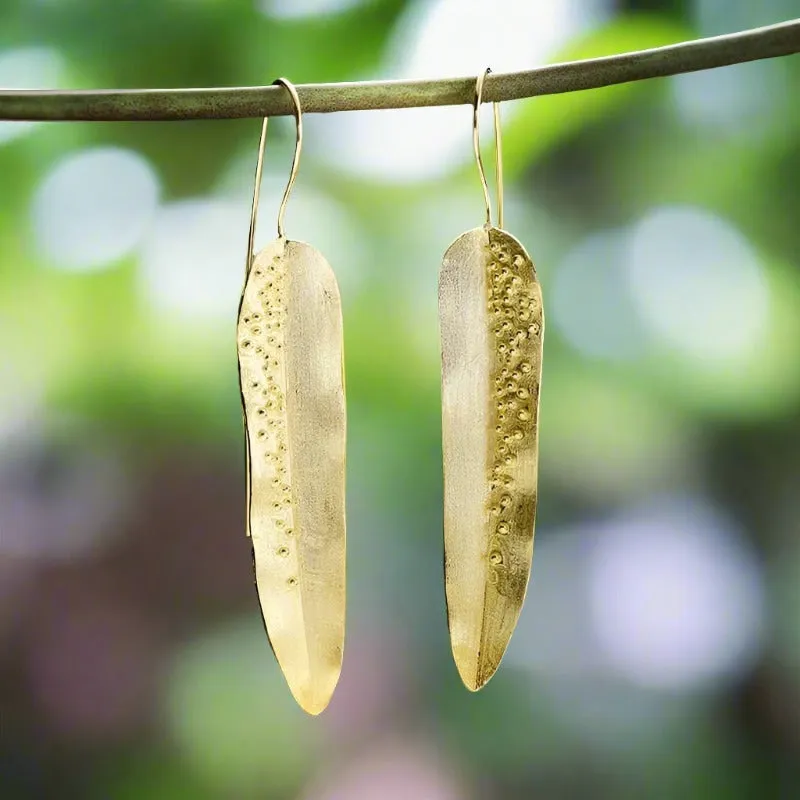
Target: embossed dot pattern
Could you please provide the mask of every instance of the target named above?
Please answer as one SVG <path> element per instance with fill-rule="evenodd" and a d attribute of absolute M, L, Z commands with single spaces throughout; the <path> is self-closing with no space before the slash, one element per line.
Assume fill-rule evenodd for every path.
<path fill-rule="evenodd" d="M 529 493 L 536 487 L 518 487 L 516 479 L 518 461 L 529 451 L 536 453 L 541 342 L 543 323 L 541 296 L 529 259 L 521 252 L 516 252 L 511 237 L 494 236 L 491 230 L 487 250 L 487 307 L 493 352 L 491 404 L 489 493 L 487 501 L 490 535 L 488 546 L 489 578 L 500 595 L 521 599 L 526 589 L 529 567 L 528 549 L 533 535 L 533 521 L 525 510 L 531 506 Z"/>
<path fill-rule="evenodd" d="M 341 672 L 346 608 L 345 449 L 346 443 L 341 302 L 334 273 L 322 254 L 308 244 L 278 237 L 255 254 L 242 291 L 237 327 L 240 387 L 245 421 L 247 461 L 247 523 L 260 608 L 272 649 L 296 701 L 310 714 L 319 714 L 329 702 Z"/>
<path fill-rule="evenodd" d="M 482 688 L 497 670 L 515 628 L 522 607 L 532 563 L 538 475 L 538 411 L 544 323 L 541 290 L 532 261 L 521 243 L 508 232 L 490 226 L 469 230 L 457 238 L 445 252 L 439 282 L 439 312 L 442 359 L 442 417 L 444 488 L 444 565 L 448 623 L 454 660 L 464 684 L 472 691 Z"/>
<path fill-rule="evenodd" d="M 241 386 L 244 402 L 246 427 L 250 441 L 250 459 L 251 479 L 259 484 L 256 498 L 271 525 L 270 540 L 277 542 L 273 552 L 282 561 L 286 561 L 292 552 L 293 510 L 289 460 L 285 389 L 284 332 L 286 325 L 285 283 L 286 271 L 284 262 L 276 255 L 266 264 L 256 260 L 251 269 L 239 314 L 238 341 Z M 286 586 L 292 589 L 298 582 L 292 575 L 286 579 Z"/>

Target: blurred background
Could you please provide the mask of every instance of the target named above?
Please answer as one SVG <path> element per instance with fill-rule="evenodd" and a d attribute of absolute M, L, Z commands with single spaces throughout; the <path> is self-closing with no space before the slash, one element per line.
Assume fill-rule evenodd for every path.
<path fill-rule="evenodd" d="M 442 511 L 437 284 L 441 256 L 454 237 L 483 221 L 482 195 L 472 157 L 470 107 L 308 116 L 303 162 L 286 217 L 288 236 L 315 244 L 334 266 L 343 295 L 348 403 L 348 634 L 341 683 L 327 712 L 314 720 L 295 706 L 263 635 L 244 530 L 243 439 L 234 340 L 260 121 L 125 124 L 0 123 L 0 798 L 300 800 L 531 798 L 792 798 L 800 796 L 800 61 L 792 57 L 660 80 L 503 105 L 508 227 L 537 262 L 548 319 L 541 418 L 540 501 L 532 582 L 519 626 L 496 678 L 477 696 L 463 689 L 450 656 L 442 580 Z M 782 21 L 798 10 L 793 0 L 492 0 L 138 0 L 3 0 L 0 9 L 0 86 L 19 88 L 118 88 L 266 84 L 281 74 L 302 82 L 467 75 L 640 49 Z M 270 127 L 257 245 L 273 239 L 276 211 L 291 162 L 294 124 L 281 118 Z M 486 107 L 483 137 L 491 153 L 490 110 Z"/>

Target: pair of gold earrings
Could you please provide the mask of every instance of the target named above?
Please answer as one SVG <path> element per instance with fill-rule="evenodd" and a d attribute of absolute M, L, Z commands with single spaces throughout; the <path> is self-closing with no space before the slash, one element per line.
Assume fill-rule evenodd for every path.
<path fill-rule="evenodd" d="M 283 216 L 296 177 L 302 145 L 302 115 L 298 93 L 289 81 L 279 78 L 295 104 L 297 139 L 290 176 L 278 213 L 277 238 L 255 255 L 254 238 L 268 119 L 262 124 L 249 235 L 245 283 L 239 307 L 237 333 L 239 373 L 245 427 L 247 529 L 252 545 L 256 585 L 269 640 L 296 701 L 309 713 L 318 714 L 327 706 L 341 673 L 345 621 L 345 457 L 346 429 L 341 302 L 335 276 L 323 256 L 311 246 L 285 238 Z M 460 236 L 445 252 L 439 282 L 439 311 L 441 336 L 445 579 L 448 622 L 454 659 L 464 684 L 473 691 L 482 687 L 496 671 L 517 622 L 525 596 L 532 559 L 538 471 L 538 417 L 543 328 L 542 296 L 533 263 L 520 243 L 503 229 L 502 162 L 498 104 L 494 104 L 498 206 L 497 227 L 492 222 L 490 197 L 480 151 L 479 114 L 486 71 L 477 78 L 473 118 L 473 143 L 486 205 L 486 223 Z"/>

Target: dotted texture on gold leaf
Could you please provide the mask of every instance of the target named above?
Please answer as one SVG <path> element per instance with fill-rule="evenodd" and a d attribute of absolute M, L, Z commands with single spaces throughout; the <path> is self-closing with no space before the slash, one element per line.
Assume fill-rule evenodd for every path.
<path fill-rule="evenodd" d="M 442 352 L 442 433 L 443 437 L 445 584 L 449 629 L 455 663 L 466 686 L 473 691 L 485 685 L 499 665 L 519 617 L 530 573 L 537 499 L 538 461 L 538 409 L 544 323 L 540 288 L 531 259 L 514 236 L 500 229 L 484 227 L 465 232 L 452 243 L 444 255 L 439 282 L 439 315 Z"/>
<path fill-rule="evenodd" d="M 487 250 L 487 293 L 492 359 L 490 402 L 490 449 L 491 458 L 487 507 L 490 532 L 488 547 L 489 577 L 500 595 L 521 600 L 526 588 L 529 570 L 529 548 L 533 533 L 533 520 L 528 509 L 535 508 L 535 486 L 517 486 L 516 476 L 527 450 L 536 458 L 541 344 L 543 321 L 540 287 L 535 278 L 531 263 L 512 238 L 491 230 Z"/>
<path fill-rule="evenodd" d="M 245 282 L 238 316 L 237 345 L 247 448 L 247 524 L 252 546 L 254 571 L 260 606 L 272 648 L 295 698 L 306 711 L 315 715 L 327 706 L 341 671 L 345 618 L 345 447 L 346 441 L 341 304 L 335 276 L 322 255 L 309 244 L 277 238 L 255 256 Z"/>
<path fill-rule="evenodd" d="M 285 263 L 276 255 L 268 264 L 254 263 L 249 276 L 239 315 L 238 340 L 240 375 L 250 450 L 251 481 L 257 484 L 256 502 L 260 505 L 259 519 L 268 518 L 271 523 L 275 555 L 284 560 L 291 554 L 294 528 L 286 411 L 285 384 L 284 334 L 286 327 L 286 311 L 284 288 L 286 278 Z M 294 587 L 297 582 L 294 575 L 287 575 L 286 587 Z"/>

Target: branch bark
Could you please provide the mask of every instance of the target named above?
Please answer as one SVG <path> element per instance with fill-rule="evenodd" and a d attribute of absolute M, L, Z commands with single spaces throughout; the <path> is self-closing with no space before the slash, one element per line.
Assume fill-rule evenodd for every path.
<path fill-rule="evenodd" d="M 484 101 L 503 101 L 584 90 L 622 83 L 703 70 L 800 52 L 800 18 L 786 22 L 737 33 L 612 56 L 558 64 L 516 73 L 491 73 L 485 81 Z M 150 121 L 200 119 L 221 119 L 289 115 L 294 112 L 289 96 L 281 86 L 198 89 L 61 91 L 0 90 L 0 119 L 63 121 Z M 385 81 L 302 85 L 297 87 L 304 113 L 313 113 L 471 104 L 474 96 L 475 77 L 414 81 Z"/>

